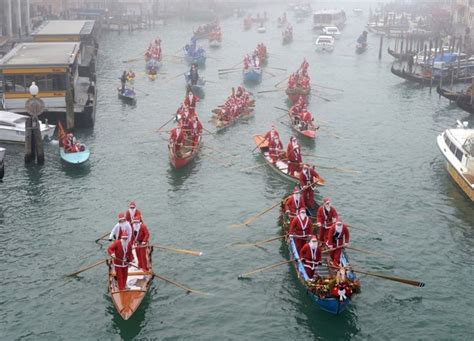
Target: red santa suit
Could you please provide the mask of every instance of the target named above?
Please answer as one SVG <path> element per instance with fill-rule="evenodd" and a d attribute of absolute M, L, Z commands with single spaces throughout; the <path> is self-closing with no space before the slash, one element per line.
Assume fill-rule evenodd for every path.
<path fill-rule="evenodd" d="M 191 136 L 192 136 L 194 146 L 195 145 L 197 145 L 202 132 L 203 127 L 200 121 L 196 118 L 197 119 L 194 119 L 190 125 Z"/>
<path fill-rule="evenodd" d="M 191 115 L 195 115 L 195 109 L 196 105 L 199 100 L 200 99 L 191 92 L 185 97 L 184 104 L 187 108 L 188 107 L 189 112 Z"/>
<path fill-rule="evenodd" d="M 264 135 L 265 140 L 270 142 L 272 140 L 276 138 L 276 137 L 279 138 L 279 133 L 275 130 L 273 126 L 271 127 L 273 128 Z"/>
<path fill-rule="evenodd" d="M 142 222 L 143 222 L 142 215 L 140 210 L 136 208 L 136 206 L 135 202 L 131 202 L 129 205 L 129 209 L 125 212 L 125 217 L 128 222 L 131 223 L 134 219 L 138 219 Z"/>
<path fill-rule="evenodd" d="M 132 231 L 130 223 L 125 219 L 125 214 L 121 213 L 118 217 L 119 221 L 113 228 L 109 236 L 109 241 L 120 239 L 125 233 L 129 239 L 132 237 Z"/>
<path fill-rule="evenodd" d="M 138 266 L 145 271 L 149 270 L 148 264 L 147 253 L 147 247 L 143 247 L 148 244 L 150 235 L 147 226 L 143 223 L 138 220 L 135 220 L 133 226 L 133 233 L 136 247 L 136 253 L 138 262 Z"/>
<path fill-rule="evenodd" d="M 304 190 L 304 194 L 306 205 L 310 208 L 314 208 L 315 204 L 314 195 L 314 190 L 310 185 L 314 184 L 320 177 L 318 173 L 312 168 L 308 167 L 303 167 L 303 169 L 300 173 L 300 185 L 303 189 L 306 185 L 307 186 Z"/>
<path fill-rule="evenodd" d="M 313 237 L 311 241 L 305 244 L 301 249 L 300 258 L 304 258 L 303 263 L 307 274 L 310 280 L 313 278 L 316 267 L 321 264 L 322 260 L 321 248 L 318 244 L 316 237 Z"/>
<path fill-rule="evenodd" d="M 294 176 L 295 171 L 300 171 L 300 165 L 302 162 L 301 149 L 297 142 L 297 140 L 293 137 L 290 141 L 287 148 L 288 168 L 288 174 L 292 176 Z"/>
<path fill-rule="evenodd" d="M 182 128 L 178 126 L 178 127 L 172 129 L 170 135 L 170 141 L 173 145 L 174 151 L 176 154 L 180 149 L 184 142 L 184 133 Z"/>
<path fill-rule="evenodd" d="M 335 223 L 338 218 L 338 214 L 334 206 L 329 205 L 329 198 L 323 198 L 323 204 L 318 208 L 317 215 L 317 224 L 319 228 L 319 239 L 321 243 L 327 243 L 327 237 L 330 227 Z M 326 207 L 329 206 L 329 209 Z"/>
<path fill-rule="evenodd" d="M 301 112 L 300 111 L 299 117 L 300 115 L 300 120 L 304 122 L 306 125 L 306 130 L 308 126 L 312 124 L 313 118 L 311 114 L 311 113 L 306 110 L 305 110 Z"/>
<path fill-rule="evenodd" d="M 305 204 L 303 195 L 302 195 L 299 190 L 296 186 L 293 193 L 290 197 L 289 196 L 285 202 L 285 213 L 286 213 L 292 218 L 296 216 L 300 210 L 305 208 Z"/>
<path fill-rule="evenodd" d="M 339 266 L 340 262 L 340 258 L 342 251 L 342 246 L 349 243 L 350 237 L 349 231 L 347 225 L 339 221 L 338 221 L 330 227 L 328 234 L 328 238 L 326 244 L 330 248 L 334 248 L 341 247 L 333 251 L 332 251 L 330 255 L 333 262 L 335 266 Z"/>
<path fill-rule="evenodd" d="M 303 208 L 297 216 L 293 218 L 290 224 L 289 234 L 294 236 L 295 244 L 298 254 L 306 242 L 307 237 L 312 234 L 312 225 L 311 221 L 306 214 L 305 209 Z"/>
<path fill-rule="evenodd" d="M 132 248 L 132 243 L 128 241 L 127 237 L 125 234 L 120 240 L 116 240 L 109 246 L 108 250 L 108 254 L 112 256 L 114 255 L 113 263 L 115 271 L 118 288 L 118 290 L 125 290 L 128 274 L 128 263 L 133 261 Z"/>
<path fill-rule="evenodd" d="M 269 155 L 274 163 L 278 160 L 280 156 L 283 149 L 283 147 L 282 142 L 277 138 L 273 138 L 275 139 L 270 140 L 269 147 Z"/>

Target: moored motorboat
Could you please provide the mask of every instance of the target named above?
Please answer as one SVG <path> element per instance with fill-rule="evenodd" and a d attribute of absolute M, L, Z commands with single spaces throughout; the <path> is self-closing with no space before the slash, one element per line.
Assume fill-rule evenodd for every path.
<path fill-rule="evenodd" d="M 339 39 L 341 35 L 341 33 L 337 26 L 326 26 L 322 28 L 322 34 L 326 36 L 331 36 L 335 38 L 335 39 Z"/>
<path fill-rule="evenodd" d="M 469 129 L 467 122 L 462 123 L 458 121 L 457 128 L 448 129 L 437 136 L 437 142 L 438 146 L 446 161 L 446 167 L 449 174 L 453 180 L 472 202 L 474 199 L 474 129 Z"/>
<path fill-rule="evenodd" d="M 258 33 L 265 33 L 266 31 L 266 27 L 262 25 L 260 26 L 259 26 L 258 30 L 257 28 Z"/>
<path fill-rule="evenodd" d="M 263 135 L 254 135 L 253 138 L 255 144 L 260 151 L 263 158 L 269 167 L 277 173 L 283 178 L 292 182 L 299 181 L 299 174 L 300 174 L 297 170 L 294 175 L 288 174 L 288 161 L 286 158 L 286 153 L 284 153 L 283 157 L 279 159 L 274 163 L 271 158 L 269 154 L 269 143 L 265 139 Z M 315 185 L 321 186 L 325 185 L 326 182 L 324 178 L 320 177 Z"/>
<path fill-rule="evenodd" d="M 4 158 L 6 151 L 6 149 L 2 147 L 0 147 L 0 180 L 3 179 L 4 175 Z"/>
<path fill-rule="evenodd" d="M 144 271 L 138 267 L 136 254 L 134 249 L 134 260 L 128 267 L 128 276 L 125 290 L 119 290 L 112 261 L 108 260 L 108 285 L 110 296 L 117 311 L 124 320 L 128 320 L 137 310 L 150 288 L 154 277 L 152 270 L 151 272 L 152 262 L 152 258 L 153 246 L 147 246 L 147 257 L 150 271 Z"/>
<path fill-rule="evenodd" d="M 316 39 L 315 43 L 316 47 L 316 51 L 321 52 L 332 52 L 334 49 L 334 44 L 335 40 L 333 36 L 325 35 L 321 35 Z"/>
<path fill-rule="evenodd" d="M 25 124 L 28 116 L 6 111 L 0 111 L 0 141 L 19 143 L 25 143 Z M 46 123 L 39 122 L 41 134 L 44 140 L 47 141 L 51 140 L 56 127 L 55 125 L 49 125 L 46 120 Z"/>

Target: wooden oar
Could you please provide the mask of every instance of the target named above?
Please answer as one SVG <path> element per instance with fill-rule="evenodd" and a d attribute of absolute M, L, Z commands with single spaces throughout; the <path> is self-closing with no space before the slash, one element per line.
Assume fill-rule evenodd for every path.
<path fill-rule="evenodd" d="M 329 169 L 344 173 L 348 173 L 359 174 L 362 172 L 355 170 L 347 169 L 335 167 L 332 167 L 320 165 L 314 165 L 317 167 L 323 169 Z"/>
<path fill-rule="evenodd" d="M 262 163 L 264 164 L 261 164 L 254 166 L 249 167 L 240 169 L 240 171 L 244 171 L 254 169 L 265 166 L 266 164 L 267 163 Z"/>
<path fill-rule="evenodd" d="M 269 90 L 257 91 L 258 94 L 265 93 L 276 92 L 283 91 L 280 89 L 272 89 L 274 90 Z"/>
<path fill-rule="evenodd" d="M 285 117 L 287 113 L 288 114 L 289 109 L 282 108 L 280 107 L 275 107 L 277 106 L 273 107 L 279 110 L 285 111 L 286 112 Z M 280 91 L 279 89 L 278 91 Z"/>
<path fill-rule="evenodd" d="M 168 81 L 170 81 L 184 75 L 185 73 L 186 72 L 182 72 L 170 78 L 165 79 Z"/>
<path fill-rule="evenodd" d="M 371 231 L 361 228 L 357 226 L 351 225 L 347 225 L 348 227 L 357 229 L 358 230 L 363 231 L 369 233 L 374 233 L 380 235 L 381 235 L 383 234 L 377 231 Z"/>
<path fill-rule="evenodd" d="M 311 94 L 312 96 L 320 98 L 326 101 L 327 102 L 331 102 L 331 100 L 316 94 L 312 93 Z"/>
<path fill-rule="evenodd" d="M 242 279 L 248 277 L 248 276 L 253 274 L 258 273 L 265 271 L 267 271 L 280 266 L 283 265 L 287 264 L 294 261 L 294 259 L 292 259 L 284 261 L 274 264 L 259 268 L 255 270 L 241 274 L 238 277 L 238 279 Z"/>
<path fill-rule="evenodd" d="M 283 82 L 289 78 L 287 77 L 286 77 L 279 82 L 274 85 L 275 88 L 276 86 L 276 88 Z"/>
<path fill-rule="evenodd" d="M 188 292 L 189 293 L 191 293 L 199 295 L 210 295 L 206 293 L 201 291 L 195 290 L 185 286 L 184 285 L 173 280 L 167 278 L 152 271 L 149 271 L 149 275 L 150 274 L 160 279 L 176 286 Z M 141 270 L 142 269 L 132 263 L 129 263 L 129 265 Z"/>
<path fill-rule="evenodd" d="M 282 201 L 285 201 L 295 193 L 292 193 L 281 201 L 279 201 L 275 204 L 261 212 L 254 216 L 239 224 L 234 224 L 230 226 L 233 227 L 247 226 L 254 221 L 271 210 L 279 205 L 281 205 Z M 299 193 L 303 192 L 306 188 L 316 186 L 319 181 L 318 179 L 317 181 L 313 183 L 308 186 L 305 186 L 297 192 Z"/>
<path fill-rule="evenodd" d="M 334 88 L 323 86 L 317 84 L 311 83 L 312 86 L 318 87 L 326 89 L 333 90 L 337 91 L 344 92 L 344 90 L 336 88 Z"/>
<path fill-rule="evenodd" d="M 153 247 L 165 250 L 172 251 L 177 253 L 188 254 L 195 256 L 202 256 L 203 254 L 203 252 L 194 251 L 185 249 L 180 249 L 167 246 L 165 246 L 158 244 L 152 244 Z"/>
<path fill-rule="evenodd" d="M 157 132 L 158 132 L 169 123 L 176 118 L 175 117 L 174 114 L 171 119 L 166 122 L 156 130 L 154 131 Z"/>
<path fill-rule="evenodd" d="M 390 258 L 392 258 L 393 260 L 394 257 L 388 254 L 376 252 L 370 251 L 363 249 L 356 248 L 351 246 L 346 246 L 347 249 L 354 250 L 354 251 L 368 254 Z"/>
<path fill-rule="evenodd" d="M 358 273 L 380 278 L 405 284 L 414 286 L 419 287 L 425 287 L 425 283 L 419 281 L 401 278 L 399 277 L 391 276 L 380 274 L 368 272 L 358 269 L 350 267 L 346 267 L 345 269 L 348 270 Z M 339 269 L 339 267 L 328 265 L 330 267 L 337 269 Z"/>
<path fill-rule="evenodd" d="M 272 73 L 267 71 L 268 70 L 264 70 L 262 71 L 268 74 L 273 77 L 277 76 L 276 75 Z"/>
<path fill-rule="evenodd" d="M 86 271 L 99 265 L 106 262 L 107 260 L 108 259 L 103 259 L 91 265 L 81 269 L 77 271 L 70 274 L 66 275 L 66 277 L 71 277 L 75 276 L 80 273 Z"/>
<path fill-rule="evenodd" d="M 260 245 L 285 238 L 286 238 L 286 235 L 275 237 L 265 240 L 254 243 L 246 243 L 234 244 L 234 246 L 245 247 L 250 247 L 254 246 L 257 247 Z"/>
<path fill-rule="evenodd" d="M 268 67 L 266 68 L 272 69 L 284 71 L 287 71 L 287 69 L 275 67 Z"/>
<path fill-rule="evenodd" d="M 221 75 L 224 75 L 230 73 L 238 72 L 240 70 L 236 69 L 238 70 L 232 70 L 220 72 L 217 74 Z"/>
<path fill-rule="evenodd" d="M 233 164 L 230 162 L 225 162 L 218 158 L 212 156 L 208 154 L 202 153 L 203 156 L 205 156 L 214 161 L 222 166 L 227 167 L 231 166 Z"/>
<path fill-rule="evenodd" d="M 324 156 L 323 156 L 315 154 L 300 154 L 303 156 L 313 157 L 325 159 L 333 160 L 335 159 L 330 157 Z"/>
<path fill-rule="evenodd" d="M 105 237 L 109 235 L 111 233 L 109 232 L 107 233 L 95 240 L 95 242 L 97 242 L 101 240 Z"/>
<path fill-rule="evenodd" d="M 139 89 L 134 89 L 137 91 L 142 92 L 145 96 L 149 96 L 149 93 L 148 93 L 144 91 Z"/>
<path fill-rule="evenodd" d="M 222 71 L 234 69 L 235 68 L 239 65 L 243 63 L 243 61 L 240 61 L 240 62 L 233 66 L 229 68 L 222 69 L 218 69 L 218 71 Z"/>

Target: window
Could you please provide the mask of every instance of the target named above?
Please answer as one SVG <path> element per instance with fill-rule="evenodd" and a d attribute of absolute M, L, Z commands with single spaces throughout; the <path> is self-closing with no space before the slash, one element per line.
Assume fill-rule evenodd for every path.
<path fill-rule="evenodd" d="M 455 145 L 453 144 L 451 144 L 450 147 L 449 147 L 452 153 L 455 154 L 457 149 Z"/>
<path fill-rule="evenodd" d="M 456 149 L 455 155 L 458 160 L 461 161 L 462 161 L 462 158 L 463 154 L 461 150 L 460 149 Z"/>
<path fill-rule="evenodd" d="M 66 77 L 65 75 L 57 74 L 49 74 L 51 75 L 47 75 L 47 78 L 48 90 L 53 91 L 65 91 L 66 89 Z"/>

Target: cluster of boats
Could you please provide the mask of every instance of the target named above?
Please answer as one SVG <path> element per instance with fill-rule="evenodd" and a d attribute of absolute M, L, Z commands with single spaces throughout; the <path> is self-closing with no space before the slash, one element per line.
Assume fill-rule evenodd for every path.
<path fill-rule="evenodd" d="M 262 66 L 266 64 L 268 55 L 266 47 L 263 43 L 259 43 L 253 52 L 251 56 L 248 54 L 244 57 L 243 64 L 243 71 L 242 69 L 243 79 L 244 83 L 260 83 L 262 79 Z"/>

